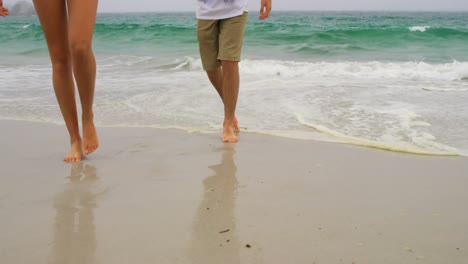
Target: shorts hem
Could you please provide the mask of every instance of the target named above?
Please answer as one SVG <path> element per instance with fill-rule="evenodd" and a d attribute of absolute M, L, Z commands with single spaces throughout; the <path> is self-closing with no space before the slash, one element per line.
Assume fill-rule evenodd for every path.
<path fill-rule="evenodd" d="M 221 65 L 220 63 L 219 65 L 213 66 L 215 65 L 206 66 L 208 67 L 202 66 L 204 71 L 211 71 L 216 69 L 222 66 Z"/>
<path fill-rule="evenodd" d="M 220 61 L 231 61 L 240 62 L 241 60 L 241 59 L 237 57 L 238 58 L 228 57 L 218 57 L 217 59 Z"/>

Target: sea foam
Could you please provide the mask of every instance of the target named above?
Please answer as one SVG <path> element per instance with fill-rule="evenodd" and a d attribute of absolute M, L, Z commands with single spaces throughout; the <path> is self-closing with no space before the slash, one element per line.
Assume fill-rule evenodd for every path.
<path fill-rule="evenodd" d="M 409 27 L 409 30 L 413 32 L 419 31 L 420 32 L 426 32 L 426 30 L 432 28 L 429 26 L 411 26 L 413 27 Z"/>
<path fill-rule="evenodd" d="M 351 61 L 329 62 L 308 62 L 277 60 L 261 60 L 245 59 L 240 64 L 241 86 L 237 113 L 244 133 L 259 133 L 300 139 L 339 142 L 390 150 L 422 154 L 449 155 L 459 153 L 456 148 L 468 149 L 468 142 L 460 135 L 468 131 L 465 120 L 468 116 L 466 107 L 468 82 L 465 82 L 467 62 L 456 62 L 435 64 L 420 62 L 355 62 Z M 95 103 L 96 121 L 99 126 L 172 128 L 183 129 L 190 132 L 212 132 L 220 129 L 222 121 L 222 104 L 203 71 L 200 59 L 195 57 L 182 57 L 170 60 L 147 56 L 119 56 L 98 58 L 98 74 Z M 63 123 L 51 84 L 51 70 L 48 64 L 0 67 L 0 78 L 9 80 L 0 90 L 0 119 L 24 120 L 57 123 Z"/>

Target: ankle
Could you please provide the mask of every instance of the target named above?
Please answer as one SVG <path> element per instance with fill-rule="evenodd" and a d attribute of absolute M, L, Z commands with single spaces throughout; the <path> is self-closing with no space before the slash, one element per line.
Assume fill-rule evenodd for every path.
<path fill-rule="evenodd" d="M 94 115 L 92 111 L 88 112 L 83 112 L 82 115 L 82 121 L 83 123 L 88 122 L 94 122 Z"/>
<path fill-rule="evenodd" d="M 72 145 L 77 144 L 81 144 L 81 137 L 77 136 L 79 137 L 73 136 L 75 137 L 70 137 L 70 144 Z"/>
<path fill-rule="evenodd" d="M 230 124 L 234 123 L 235 117 L 228 117 L 230 118 L 225 117 L 223 124 Z"/>

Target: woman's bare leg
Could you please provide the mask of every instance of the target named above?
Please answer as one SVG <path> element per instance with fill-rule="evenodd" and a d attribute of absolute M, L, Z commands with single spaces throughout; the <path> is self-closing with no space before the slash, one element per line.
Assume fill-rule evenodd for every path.
<path fill-rule="evenodd" d="M 82 158 L 82 145 L 80 136 L 75 97 L 74 85 L 72 71 L 72 63 L 68 40 L 67 19 L 66 5 L 64 0 L 34 0 L 34 4 L 44 32 L 48 47 L 53 69 L 53 84 L 56 97 L 70 136 L 71 148 L 70 152 L 65 156 L 64 160 L 68 162 L 79 162 Z"/>
<path fill-rule="evenodd" d="M 93 104 L 96 76 L 96 63 L 92 48 L 92 41 L 96 17 L 98 0 L 67 0 L 68 4 L 69 30 L 69 38 L 73 64 L 73 70 L 78 89 L 82 107 L 83 144 L 84 153 L 89 154 L 93 152 L 98 148 L 99 144 L 98 136 L 94 125 Z"/>

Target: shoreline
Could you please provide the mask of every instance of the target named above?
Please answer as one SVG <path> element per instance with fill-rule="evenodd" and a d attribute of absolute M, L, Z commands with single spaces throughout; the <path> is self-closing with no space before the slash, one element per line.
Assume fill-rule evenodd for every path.
<path fill-rule="evenodd" d="M 330 144 L 335 144 L 348 145 L 352 146 L 404 154 L 427 156 L 432 156 L 436 157 L 440 156 L 453 157 L 468 157 L 465 153 L 457 148 L 444 145 L 447 148 L 454 149 L 451 151 L 447 150 L 447 151 L 426 150 L 411 146 L 407 147 L 398 145 L 393 145 L 383 142 L 381 142 L 345 135 L 322 126 L 316 126 L 299 121 L 308 127 L 317 130 L 312 134 L 318 134 L 311 137 L 305 138 L 305 136 L 294 136 L 294 133 L 290 135 L 291 131 L 271 130 L 273 131 L 250 130 L 241 128 L 241 133 L 255 135 L 270 137 L 276 137 L 285 139 L 309 142 L 318 142 Z M 189 134 L 219 134 L 222 128 L 213 128 L 210 130 L 204 130 L 179 127 L 170 127 L 164 128 L 153 126 L 97 126 L 98 129 L 110 129 L 114 128 L 133 129 L 151 129 L 167 131 L 177 131 Z M 64 122 L 37 121 L 0 119 L 0 122 L 22 122 L 47 125 L 60 126 L 65 128 Z M 303 131 L 299 131 L 299 135 L 305 132 Z"/>

